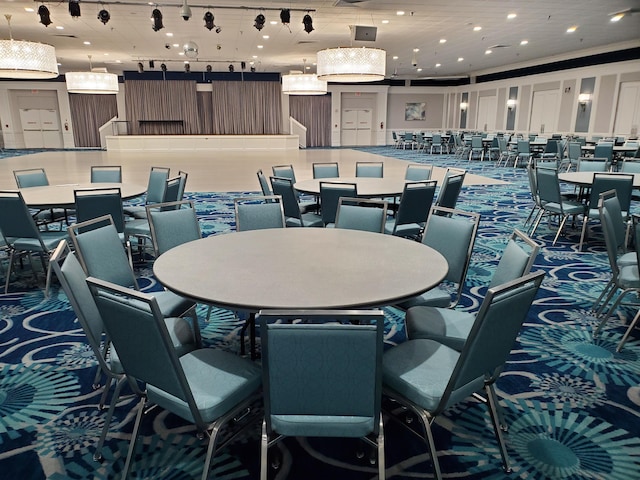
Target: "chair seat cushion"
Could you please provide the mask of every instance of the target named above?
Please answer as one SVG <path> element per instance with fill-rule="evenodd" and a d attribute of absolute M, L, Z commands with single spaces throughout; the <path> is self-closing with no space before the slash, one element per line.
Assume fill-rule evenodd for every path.
<path fill-rule="evenodd" d="M 145 206 L 129 206 L 127 207 L 123 207 L 123 211 L 125 215 L 130 216 L 137 219 L 146 219 L 147 215 Z"/>
<path fill-rule="evenodd" d="M 126 221 L 124 225 L 126 234 L 136 236 L 150 236 L 150 227 L 147 219 L 135 219 Z"/>
<path fill-rule="evenodd" d="M 391 389 L 429 412 L 434 412 L 441 400 L 454 367 L 459 357 L 459 352 L 432 340 L 424 339 L 415 339 L 400 344 L 388 350 L 383 356 L 383 385 Z"/>
<path fill-rule="evenodd" d="M 305 227 L 322 227 L 323 225 L 322 219 L 320 215 L 313 213 L 302 213 L 301 215 L 303 223 Z M 288 217 L 286 220 L 286 226 L 291 227 L 299 227 L 300 223 L 299 219 L 292 217 Z"/>
<path fill-rule="evenodd" d="M 398 225 L 395 235 L 403 237 L 409 237 L 413 238 L 418 236 L 421 233 L 423 226 L 417 223 L 410 223 L 408 224 L 404 224 Z M 395 220 L 391 219 L 386 222 L 385 227 L 385 234 L 393 234 L 395 224 Z"/>
<path fill-rule="evenodd" d="M 178 317 L 183 315 L 190 309 L 195 306 L 195 302 L 178 295 L 170 291 L 162 290 L 164 291 L 151 292 L 155 297 L 158 303 L 160 310 L 165 317 Z"/>
<path fill-rule="evenodd" d="M 637 264 L 633 265 L 629 265 L 622 267 L 619 271 L 618 279 L 618 283 L 621 288 L 640 288 L 640 277 Z"/>
<path fill-rule="evenodd" d="M 409 299 L 396 305 L 400 308 L 406 310 L 412 307 L 419 306 L 425 306 L 447 308 L 451 303 L 451 295 L 445 290 L 439 287 L 436 287 L 418 296 Z"/>
<path fill-rule="evenodd" d="M 621 255 L 617 260 L 617 264 L 619 268 L 632 265 L 637 265 L 637 256 L 636 252 L 629 252 Z"/>
<path fill-rule="evenodd" d="M 374 431 L 375 420 L 371 417 L 352 416 L 303 415 L 271 415 L 272 429 L 279 434 L 287 436 L 337 437 L 349 437 L 358 438 L 363 437 Z"/>
<path fill-rule="evenodd" d="M 420 306 L 407 309 L 405 320 L 407 335 L 409 339 L 425 338 L 434 340 L 458 351 L 462 350 L 464 344 L 473 325 L 475 319 L 475 315 L 465 312 L 444 308 L 439 308 Z"/>
<path fill-rule="evenodd" d="M 226 413 L 245 400 L 261 386 L 261 368 L 249 360 L 228 352 L 212 348 L 206 348 L 193 351 L 179 358 L 188 383 L 192 391 L 195 403 L 204 422 L 208 423 L 212 422 Z M 148 384 L 147 391 L 149 400 L 191 422 L 195 421 L 186 402 L 166 392 Z"/>
<path fill-rule="evenodd" d="M 585 205 L 578 202 L 568 201 L 563 201 L 561 207 L 559 203 L 551 202 L 547 202 L 543 204 L 544 209 L 555 213 L 559 213 L 564 212 L 565 215 L 575 215 L 584 213 L 586 209 Z"/>

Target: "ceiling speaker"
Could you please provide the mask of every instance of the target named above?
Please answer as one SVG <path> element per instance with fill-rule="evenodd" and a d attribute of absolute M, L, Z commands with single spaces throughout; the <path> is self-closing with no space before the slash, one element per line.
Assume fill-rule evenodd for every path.
<path fill-rule="evenodd" d="M 376 41 L 377 27 L 371 26 L 360 26 L 356 25 L 352 27 L 352 40 L 357 41 Z"/>

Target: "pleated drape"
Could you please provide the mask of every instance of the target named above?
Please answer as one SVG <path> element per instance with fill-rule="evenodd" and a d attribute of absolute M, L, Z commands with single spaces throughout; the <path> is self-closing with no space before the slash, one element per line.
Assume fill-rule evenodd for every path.
<path fill-rule="evenodd" d="M 69 100 L 71 115 L 73 126 L 74 142 L 76 147 L 101 147 L 100 141 L 99 128 L 118 114 L 116 96 L 112 95 L 90 94 L 77 94 L 69 93 Z"/>
<path fill-rule="evenodd" d="M 317 96 L 289 95 L 289 103 L 290 115 L 307 128 L 307 147 L 316 147 L 331 146 L 331 94 Z"/>
<path fill-rule="evenodd" d="M 213 133 L 230 135 L 241 134 L 247 135 L 270 134 L 281 134 L 282 110 L 281 88 L 279 82 L 241 82 L 217 81 L 212 84 Z"/>
<path fill-rule="evenodd" d="M 131 134 L 200 134 L 200 129 L 196 85 L 196 81 L 186 80 L 168 80 L 164 81 L 142 80 L 125 80 L 125 92 L 126 112 Z"/>
<path fill-rule="evenodd" d="M 198 111 L 200 123 L 200 134 L 213 134 L 213 122 L 212 99 L 212 92 L 197 91 L 197 97 Z"/>

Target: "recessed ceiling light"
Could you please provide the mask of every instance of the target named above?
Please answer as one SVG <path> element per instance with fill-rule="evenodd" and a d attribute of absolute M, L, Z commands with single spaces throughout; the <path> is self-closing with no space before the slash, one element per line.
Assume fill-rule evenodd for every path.
<path fill-rule="evenodd" d="M 405 14 L 405 12 L 403 11 L 398 11 L 397 10 L 396 15 L 401 16 Z"/>
<path fill-rule="evenodd" d="M 305 66 L 306 71 L 307 70 L 310 70 L 312 68 L 309 66 Z"/>
<path fill-rule="evenodd" d="M 189 60 L 185 60 L 184 63 L 187 64 L 189 63 Z"/>
<path fill-rule="evenodd" d="M 529 43 L 528 40 L 524 39 L 526 40 L 522 40 L 520 43 L 520 45 L 527 45 Z"/>
<path fill-rule="evenodd" d="M 271 37 L 268 35 L 263 35 L 262 38 L 264 39 L 268 39 Z"/>
<path fill-rule="evenodd" d="M 424 70 L 421 68 L 417 68 L 417 72 L 421 72 Z"/>
<path fill-rule="evenodd" d="M 568 33 L 572 33 L 576 31 L 578 27 L 576 26 L 572 26 L 568 28 L 566 32 Z"/>
<path fill-rule="evenodd" d="M 249 63 L 250 65 L 254 65 L 256 63 L 254 61 L 250 61 Z"/>
<path fill-rule="evenodd" d="M 269 22 L 271 25 L 277 25 L 278 23 L 277 21 L 273 20 Z"/>
<path fill-rule="evenodd" d="M 186 54 L 183 52 L 179 52 L 178 55 L 183 56 Z"/>
<path fill-rule="evenodd" d="M 440 42 L 438 43 L 443 44 L 447 42 L 447 40 L 443 38 L 438 41 Z"/>
<path fill-rule="evenodd" d="M 623 18 L 624 17 L 624 13 L 619 13 L 611 17 L 610 21 L 613 22 L 617 22 Z"/>
<path fill-rule="evenodd" d="M 33 8 L 29 7 L 26 7 L 23 9 L 27 12 L 34 12 L 35 10 Z"/>
<path fill-rule="evenodd" d="M 116 60 L 115 64 L 116 63 L 122 63 L 121 60 Z"/>
<path fill-rule="evenodd" d="M 109 56 L 111 54 L 107 53 L 102 54 L 105 56 Z"/>
<path fill-rule="evenodd" d="M 491 49 L 487 49 L 485 52 L 485 54 L 491 54 L 492 52 L 492 50 Z"/>
<path fill-rule="evenodd" d="M 263 47 L 263 45 L 257 45 L 258 50 L 259 49 L 262 49 Z"/>
<path fill-rule="evenodd" d="M 389 24 L 390 21 L 388 20 L 382 20 L 381 23 L 384 24 Z"/>
<path fill-rule="evenodd" d="M 56 29 L 61 30 L 65 29 L 64 28 L 63 26 L 56 26 Z"/>
<path fill-rule="evenodd" d="M 257 55 L 253 55 L 252 58 L 256 59 L 259 57 Z"/>
<path fill-rule="evenodd" d="M 86 45 L 91 45 L 91 42 L 87 41 L 84 41 L 83 44 Z"/>
<path fill-rule="evenodd" d="M 438 68 L 442 65 L 440 63 L 436 63 L 435 66 L 437 68 Z"/>
<path fill-rule="evenodd" d="M 462 57 L 458 57 L 457 61 L 460 62 L 461 62 L 465 59 Z"/>
<path fill-rule="evenodd" d="M 479 31 L 483 29 L 482 28 L 481 26 L 474 26 L 473 30 L 475 31 Z"/>
<path fill-rule="evenodd" d="M 517 17 L 517 14 L 515 13 L 510 13 L 507 15 L 507 19 L 513 19 Z"/>
<path fill-rule="evenodd" d="M 179 44 L 175 43 L 171 45 L 176 48 L 180 46 Z"/>
<path fill-rule="evenodd" d="M 392 59 L 394 60 L 398 60 L 399 57 L 397 56 L 393 56 Z"/>
<path fill-rule="evenodd" d="M 59 67 L 63 65 L 61 63 L 57 63 L 57 67 L 58 65 Z"/>
<path fill-rule="evenodd" d="M 173 37 L 174 34 L 171 32 L 167 32 L 166 35 L 168 37 Z"/>
<path fill-rule="evenodd" d="M 418 48 L 414 48 L 413 51 L 415 53 L 419 52 L 421 50 Z"/>

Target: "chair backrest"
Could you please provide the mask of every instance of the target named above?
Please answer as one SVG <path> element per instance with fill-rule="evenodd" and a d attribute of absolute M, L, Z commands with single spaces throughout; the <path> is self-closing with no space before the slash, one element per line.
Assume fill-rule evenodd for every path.
<path fill-rule="evenodd" d="M 530 154 L 530 144 L 529 140 L 518 140 L 517 143 L 517 149 L 518 155 L 526 155 Z"/>
<path fill-rule="evenodd" d="M 490 288 L 512 281 L 529 273 L 534 263 L 540 248 L 540 246 L 528 236 L 516 228 L 511 235 L 503 252 L 488 288 Z"/>
<path fill-rule="evenodd" d="M 74 194 L 77 223 L 81 223 L 101 216 L 110 215 L 118 233 L 124 233 L 124 216 L 122 202 L 121 192 L 120 188 L 96 188 L 92 189 L 75 190 Z M 90 228 L 96 228 L 101 225 L 92 224 Z"/>
<path fill-rule="evenodd" d="M 332 436 L 359 437 L 378 432 L 381 398 L 381 375 L 384 314 L 379 310 L 327 311 L 262 311 L 258 314 L 261 336 L 265 421 L 269 432 L 274 431 L 285 435 Z M 288 428 L 287 415 L 298 420 Z M 305 425 L 299 420 L 306 416 L 310 421 Z M 300 318 L 302 323 L 291 323 Z M 325 416 L 326 421 L 317 421 Z"/>
<path fill-rule="evenodd" d="M 202 428 L 204 425 L 168 331 L 155 297 L 139 292 L 90 276 L 87 280 L 108 335 L 118 353 L 119 358 L 127 375 L 164 391 L 185 402 L 195 424 Z"/>
<path fill-rule="evenodd" d="M 612 272 L 613 279 L 617 279 L 619 272 L 619 267 L 617 263 L 618 253 L 618 248 L 619 248 L 615 232 L 615 221 L 612 214 L 604 203 L 604 199 L 600 198 L 598 206 L 600 220 L 606 247 L 607 255 Z"/>
<path fill-rule="evenodd" d="M 291 180 L 293 185 L 296 183 L 296 179 L 293 167 L 292 165 L 280 165 L 278 166 L 272 166 L 272 172 L 274 177 L 286 178 Z"/>
<path fill-rule="evenodd" d="M 548 140 L 545 146 L 544 153 L 547 154 L 555 154 L 557 155 L 560 151 L 559 146 L 559 142 L 555 140 Z"/>
<path fill-rule="evenodd" d="M 405 180 L 414 182 L 421 181 L 430 180 L 431 178 L 433 167 L 432 165 L 422 164 L 408 164 L 405 175 Z"/>
<path fill-rule="evenodd" d="M 543 204 L 549 202 L 556 203 L 562 207 L 562 200 L 556 168 L 547 168 L 541 165 L 535 168 L 536 176 L 536 182 L 539 199 Z"/>
<path fill-rule="evenodd" d="M 532 199 L 537 205 L 539 200 L 538 196 L 536 167 L 532 163 L 526 166 L 529 187 Z"/>
<path fill-rule="evenodd" d="M 377 233 L 384 233 L 384 229 L 386 221 L 388 202 L 380 200 L 363 199 L 344 197 L 340 197 L 338 204 L 335 222 L 335 228 L 348 229 L 366 231 Z"/>
<path fill-rule="evenodd" d="M 27 238 L 36 239 L 40 242 L 41 250 L 46 251 L 42 242 L 39 230 L 25 203 L 21 192 L 17 191 L 0 191 L 0 230 L 7 244 L 12 244 L 10 239 L 14 238 Z"/>
<path fill-rule="evenodd" d="M 615 190 L 620 207 L 625 212 L 629 212 L 633 188 L 634 176 L 615 173 L 595 173 L 590 193 L 589 206 L 590 209 L 597 209 L 600 194 L 607 191 Z"/>
<path fill-rule="evenodd" d="M 581 156 L 581 146 L 579 142 L 569 142 L 568 145 L 568 158 L 572 161 L 573 161 L 577 162 L 578 158 Z"/>
<path fill-rule="evenodd" d="M 161 203 L 165 201 L 167 182 L 169 178 L 170 169 L 165 167 L 151 167 L 149 177 L 146 196 L 146 204 Z"/>
<path fill-rule="evenodd" d="M 271 196 L 272 192 L 269 185 L 269 182 L 261 169 L 257 170 L 257 175 L 260 185 L 263 196 Z"/>
<path fill-rule="evenodd" d="M 576 169 L 577 171 L 598 172 L 604 172 L 608 171 L 610 166 L 610 162 L 607 158 L 595 157 L 579 157 L 578 162 Z"/>
<path fill-rule="evenodd" d="M 482 136 L 480 135 L 473 135 L 471 139 L 471 148 L 474 149 L 483 149 Z"/>
<path fill-rule="evenodd" d="M 281 197 L 282 207 L 284 213 L 285 219 L 292 219 L 300 224 L 299 226 L 304 226 L 300 207 L 297 194 L 293 186 L 294 182 L 291 179 L 283 177 L 270 177 L 273 194 Z"/>
<path fill-rule="evenodd" d="M 427 221 L 422 239 L 422 243 L 436 250 L 444 256 L 447 260 L 449 267 L 445 280 L 458 284 L 457 296 L 453 304 L 458 302 L 461 295 L 472 253 L 480 220 L 480 214 L 435 206 L 432 210 Z"/>
<path fill-rule="evenodd" d="M 50 263 L 68 300 L 72 307 L 94 353 L 103 368 L 108 368 L 102 354 L 101 344 L 104 331 L 104 326 L 91 292 L 86 282 L 87 276 L 76 256 L 70 249 L 66 240 L 61 240 L 51 257 Z"/>
<path fill-rule="evenodd" d="M 610 164 L 613 158 L 613 143 L 607 142 L 602 142 L 604 143 L 599 143 L 595 145 L 593 157 L 598 158 L 606 158 Z"/>
<path fill-rule="evenodd" d="M 90 177 L 91 183 L 122 183 L 122 166 L 91 166 L 91 172 Z"/>
<path fill-rule="evenodd" d="M 355 177 L 361 177 L 382 178 L 383 176 L 384 162 L 356 162 L 355 171 Z"/>
<path fill-rule="evenodd" d="M 167 180 L 166 185 L 165 193 L 164 197 L 161 202 L 155 202 L 158 203 L 162 203 L 175 202 L 179 200 L 178 198 L 180 189 L 181 177 L 177 176 L 171 178 Z"/>
<path fill-rule="evenodd" d="M 180 179 L 178 190 L 177 200 L 175 201 L 182 201 L 184 197 L 185 190 L 188 177 L 188 173 L 180 170 L 178 175 Z"/>
<path fill-rule="evenodd" d="M 404 187 L 397 210 L 394 231 L 401 225 L 414 223 L 419 224 L 424 224 L 429 216 L 435 194 L 436 186 L 436 180 L 431 181 L 413 182 L 407 182 Z"/>
<path fill-rule="evenodd" d="M 313 178 L 335 178 L 339 177 L 339 166 L 337 162 L 329 162 L 325 163 L 313 163 L 312 168 Z"/>
<path fill-rule="evenodd" d="M 466 172 L 458 173 L 450 175 L 445 175 L 442 186 L 441 186 L 436 203 L 437 206 L 454 209 L 456 205 L 463 183 Z"/>
<path fill-rule="evenodd" d="M 150 228 L 150 232 L 154 250 L 156 256 L 161 255 L 170 249 L 178 245 L 201 238 L 201 231 L 193 201 L 179 201 L 177 202 L 165 203 L 146 206 L 147 216 Z"/>
<path fill-rule="evenodd" d="M 19 188 L 26 188 L 38 186 L 45 186 L 50 185 L 44 168 L 35 168 L 31 169 L 13 170 L 16 183 Z"/>
<path fill-rule="evenodd" d="M 601 193 L 599 198 L 598 209 L 600 205 L 600 200 L 607 209 L 610 215 L 612 222 L 612 232 L 615 240 L 616 248 L 626 251 L 627 229 L 627 223 L 618 199 L 616 190 L 610 190 Z"/>
<path fill-rule="evenodd" d="M 236 224 L 236 231 L 243 231 L 273 228 L 284 228 L 286 224 L 281 195 L 273 195 L 271 196 L 255 196 L 238 198 L 234 199 L 234 205 Z"/>
<path fill-rule="evenodd" d="M 323 223 L 326 225 L 330 223 L 335 223 L 335 219 L 338 206 L 339 198 L 342 197 L 357 198 L 357 185 L 354 183 L 326 182 L 320 181 L 320 192 L 321 214 Z"/>
<path fill-rule="evenodd" d="M 626 173 L 640 173 L 640 162 L 626 158 L 625 159 L 622 164 L 621 171 L 621 172 Z"/>
<path fill-rule="evenodd" d="M 122 243 L 112 219 L 108 214 L 88 221 L 75 224 L 68 227 L 68 233 L 81 264 L 87 275 L 91 276 L 126 287 L 139 288 L 128 256 Z M 101 226 L 93 228 L 96 224 Z"/>
<path fill-rule="evenodd" d="M 494 376 L 496 371 L 500 371 L 505 363 L 523 323 L 527 318 L 530 308 L 544 277 L 544 272 L 540 271 L 519 278 L 511 282 L 489 289 L 476 316 L 475 320 L 452 373 L 440 403 L 432 414 L 436 414 L 478 391 L 488 379 Z"/>

